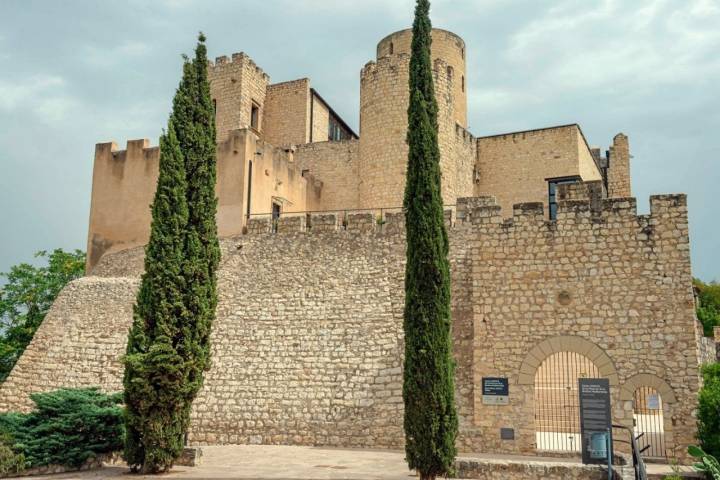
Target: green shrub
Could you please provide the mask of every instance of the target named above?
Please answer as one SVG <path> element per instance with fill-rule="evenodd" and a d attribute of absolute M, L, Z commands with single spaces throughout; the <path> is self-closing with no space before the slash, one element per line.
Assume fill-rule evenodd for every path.
<path fill-rule="evenodd" d="M 711 455 L 716 457 L 720 457 L 720 363 L 708 364 L 702 368 L 702 372 L 704 384 L 699 394 L 698 407 L 698 438 L 703 449 Z"/>
<path fill-rule="evenodd" d="M 720 464 L 715 457 L 707 453 L 697 446 L 690 446 L 688 449 L 688 453 L 700 461 L 694 464 L 695 471 L 705 472 L 707 478 L 715 480 L 720 480 Z"/>
<path fill-rule="evenodd" d="M 87 461 L 100 455 L 120 451 L 123 446 L 123 411 L 120 405 L 122 398 L 121 394 L 107 395 L 94 388 L 85 389 L 63 389 L 52 392 L 30 395 L 37 408 L 28 414 L 12 413 L 0 415 L 0 430 L 7 432 L 13 440 L 13 450 L 24 455 L 28 468 L 54 464 L 59 464 L 77 468 Z"/>
<path fill-rule="evenodd" d="M 12 445 L 12 438 L 7 433 L 0 433 L 0 476 L 5 476 L 9 474 L 13 474 L 18 473 L 25 469 L 26 461 L 24 455 L 15 451 Z"/>

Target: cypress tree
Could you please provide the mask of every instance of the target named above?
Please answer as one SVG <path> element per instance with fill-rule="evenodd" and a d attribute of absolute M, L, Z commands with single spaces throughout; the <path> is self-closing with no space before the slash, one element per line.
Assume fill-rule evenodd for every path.
<path fill-rule="evenodd" d="M 188 212 L 186 195 L 187 185 L 184 162 L 177 139 L 174 120 L 171 116 L 166 133 L 160 139 L 160 161 L 158 183 L 152 208 L 152 222 L 150 240 L 146 248 L 145 269 L 134 310 L 134 319 L 129 335 L 125 362 L 124 387 L 126 436 L 125 445 L 125 459 L 132 470 L 144 473 L 156 473 L 166 471 L 183 449 L 183 415 L 185 404 L 182 393 L 185 388 L 185 366 L 177 341 L 179 320 L 185 316 L 185 280 L 182 272 L 184 253 L 184 230 L 187 224 Z M 182 84 L 176 95 L 183 95 Z"/>
<path fill-rule="evenodd" d="M 451 472 L 456 453 L 455 442 L 458 426 L 454 397 L 454 362 L 452 356 L 451 331 L 449 249 L 448 237 L 444 222 L 438 137 L 437 103 L 435 96 L 431 60 L 431 22 L 429 16 L 430 4 L 428 0 L 418 0 L 416 4 L 409 77 L 408 142 L 409 149 L 404 207 L 406 216 L 407 246 L 404 323 L 405 349 L 403 394 L 405 408 L 404 425 L 406 440 L 406 456 L 410 468 L 418 471 L 422 479 L 431 479 Z"/>
<path fill-rule="evenodd" d="M 182 326 L 183 354 L 187 360 L 187 400 L 184 415 L 186 428 L 189 423 L 190 407 L 202 385 L 204 373 L 210 366 L 210 343 L 209 339 L 217 305 L 217 287 L 216 274 L 220 258 L 216 219 L 217 201 L 215 190 L 217 176 L 215 115 L 208 76 L 208 61 L 205 37 L 201 32 L 193 61 L 187 64 L 192 92 L 191 102 L 185 104 L 182 97 L 175 105 L 175 110 L 182 121 L 183 128 L 178 130 L 179 143 L 184 156 L 187 182 L 186 198 L 189 209 L 188 222 L 185 231 L 183 273 L 186 281 L 185 316 Z"/>
<path fill-rule="evenodd" d="M 217 302 L 216 275 L 220 255 L 217 237 L 215 188 L 216 172 L 215 122 L 208 78 L 207 52 L 204 35 L 200 34 L 194 60 L 185 59 L 182 79 L 175 95 L 167 132 L 161 138 L 160 170 L 157 189 L 152 209 L 153 216 L 150 241 L 146 249 L 145 270 L 137 300 L 125 361 L 126 438 L 125 457 L 134 472 L 157 473 L 167 471 L 182 452 L 192 404 L 202 384 L 210 359 L 209 336 Z"/>

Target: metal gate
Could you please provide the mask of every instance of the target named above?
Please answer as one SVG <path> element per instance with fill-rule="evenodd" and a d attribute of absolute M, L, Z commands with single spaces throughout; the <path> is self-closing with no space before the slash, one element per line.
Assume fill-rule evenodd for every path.
<path fill-rule="evenodd" d="M 635 391 L 633 404 L 634 412 L 633 418 L 634 424 L 634 432 L 637 439 L 638 446 L 644 457 L 662 458 L 666 457 L 663 410 L 663 405 L 661 396 L 653 387 L 640 387 Z"/>
<path fill-rule="evenodd" d="M 536 441 L 537 449 L 543 451 L 566 452 L 581 452 L 580 420 L 578 386 L 578 378 L 601 378 L 597 367 L 586 356 L 572 352 L 559 352 L 549 356 L 542 363 L 535 374 L 535 411 Z"/>

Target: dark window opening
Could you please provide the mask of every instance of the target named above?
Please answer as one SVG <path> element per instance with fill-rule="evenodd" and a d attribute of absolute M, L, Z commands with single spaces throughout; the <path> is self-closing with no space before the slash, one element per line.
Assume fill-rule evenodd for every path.
<path fill-rule="evenodd" d="M 217 115 L 217 100 L 215 99 L 212 100 L 213 106 L 213 110 L 215 115 Z"/>
<path fill-rule="evenodd" d="M 280 203 L 272 202 L 272 229 L 273 233 L 277 232 L 278 223 L 281 213 L 281 207 Z"/>
<path fill-rule="evenodd" d="M 461 86 L 462 92 L 465 92 L 465 79 L 464 74 L 461 79 Z"/>
<path fill-rule="evenodd" d="M 453 75 L 453 67 L 449 66 L 447 68 L 447 75 L 449 79 L 452 79 Z"/>
<path fill-rule="evenodd" d="M 328 133 L 328 141 L 339 141 L 348 140 L 352 138 L 352 134 L 339 122 L 337 118 L 332 115 L 329 116 Z"/>
<path fill-rule="evenodd" d="M 259 130 L 259 123 L 260 109 L 259 105 L 254 102 L 252 103 L 251 112 L 251 127 L 255 129 L 255 130 Z"/>
<path fill-rule="evenodd" d="M 578 183 L 581 179 L 578 177 L 565 177 L 567 178 L 552 179 L 548 181 L 548 194 L 549 216 L 550 220 L 556 220 L 558 208 L 558 198 L 557 200 L 558 187 L 561 185 Z"/>
<path fill-rule="evenodd" d="M 465 48 L 461 48 L 461 58 L 464 59 L 465 59 Z"/>
<path fill-rule="evenodd" d="M 392 42 L 390 43 L 389 52 L 390 54 L 394 54 L 394 43 Z"/>

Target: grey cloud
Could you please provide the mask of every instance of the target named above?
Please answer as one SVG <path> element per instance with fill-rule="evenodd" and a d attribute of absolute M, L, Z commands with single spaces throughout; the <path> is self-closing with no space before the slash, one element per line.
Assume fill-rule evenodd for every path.
<path fill-rule="evenodd" d="M 35 249 L 85 247 L 94 143 L 115 139 L 150 138 L 154 145 L 166 120 L 180 71 L 182 53 L 191 53 L 198 30 L 206 32 L 212 56 L 245 50 L 276 82 L 306 76 L 352 127 L 358 128 L 359 70 L 374 57 L 376 42 L 390 32 L 410 26 L 413 0 L 211 0 L 127 0 L 123 2 L 99 2 L 95 0 L 3 0 L 0 4 L 0 208 L 0 272 L 20 261 L 30 260 Z M 606 146 L 620 130 L 630 135 L 634 154 L 634 190 L 642 210 L 646 212 L 648 194 L 686 191 L 690 196 L 692 250 L 695 274 L 707 279 L 720 278 L 720 261 L 716 255 L 720 228 L 713 218 L 714 188 L 720 181 L 720 103 L 715 92 L 720 81 L 720 5 L 714 0 L 435 0 L 432 13 L 436 26 L 460 33 L 468 45 L 469 118 L 476 136 L 579 121 L 591 143 Z"/>

